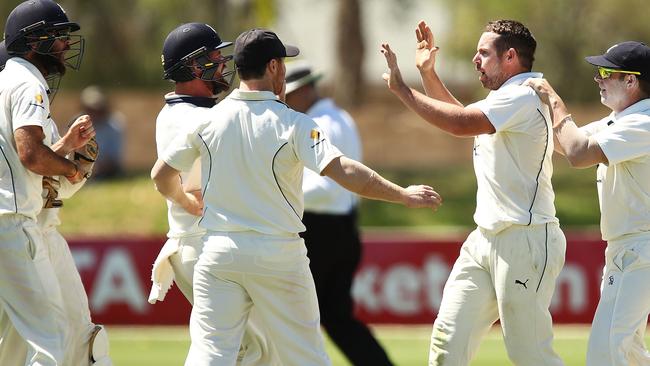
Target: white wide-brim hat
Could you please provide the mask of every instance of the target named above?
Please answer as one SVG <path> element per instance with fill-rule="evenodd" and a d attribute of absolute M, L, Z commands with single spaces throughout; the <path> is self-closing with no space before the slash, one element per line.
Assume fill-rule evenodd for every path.
<path fill-rule="evenodd" d="M 286 95 L 308 84 L 313 83 L 322 78 L 322 73 L 318 72 L 313 72 L 310 64 L 303 60 L 298 60 L 286 64 L 286 74 L 285 78 L 286 82 Z"/>

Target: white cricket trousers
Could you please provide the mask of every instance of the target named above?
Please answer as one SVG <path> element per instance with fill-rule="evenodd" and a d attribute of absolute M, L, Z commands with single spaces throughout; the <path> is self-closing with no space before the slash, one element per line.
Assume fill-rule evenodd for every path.
<path fill-rule="evenodd" d="M 57 282 L 49 284 L 46 279 L 55 277 L 54 270 L 48 257 L 46 248 L 43 242 L 42 234 L 35 221 L 20 215 L 1 215 L 0 223 L 0 365 L 16 365 L 59 366 L 64 365 L 64 348 L 66 340 L 65 314 L 60 289 Z M 25 341 L 29 345 L 25 348 L 20 344 Z M 22 348 L 25 352 L 16 352 Z"/>
<path fill-rule="evenodd" d="M 61 294 L 65 316 L 66 335 L 64 361 L 61 365 L 90 366 L 89 341 L 95 326 L 91 319 L 87 295 L 67 242 L 54 226 L 42 230 L 45 252 L 54 272 L 54 276 L 50 276 L 43 279 L 44 285 L 48 287 L 64 289 L 65 295 Z M 22 366 L 24 362 L 19 362 L 20 359 L 24 360 L 27 349 L 27 345 L 12 327 L 8 334 L 9 339 L 16 340 L 12 347 L 13 351 L 11 355 L 16 361 L 3 360 L 0 365 L 5 366 Z"/>
<path fill-rule="evenodd" d="M 639 236 L 638 235 L 621 240 L 608 242 L 605 254 L 605 260 L 604 275 L 601 284 L 601 297 L 593 321 L 588 344 L 587 359 L 587 366 L 645 366 L 650 365 L 650 354 L 645 345 L 644 337 L 648 316 L 650 312 L 650 235 Z"/>
<path fill-rule="evenodd" d="M 478 349 L 480 341 L 496 320 L 500 320 L 508 356 L 515 366 L 553 366 L 564 365 L 552 348 L 552 319 L 548 310 L 555 287 L 555 281 L 564 264 L 566 240 L 557 223 L 549 223 L 535 226 L 513 225 L 495 234 L 477 227 L 464 243 L 444 288 L 441 306 L 432 331 L 429 359 L 429 366 L 467 366 Z"/>
<path fill-rule="evenodd" d="M 226 233 L 208 232 L 204 238 L 204 247 L 194 271 L 194 304 L 190 321 L 191 346 L 185 366 L 200 366 L 235 365 L 238 353 L 250 311 L 254 308 L 256 317 L 267 338 L 277 352 L 280 366 L 311 366 L 330 365 L 320 328 L 320 321 L 317 297 L 303 240 L 297 236 L 285 237 L 272 236 L 251 232 L 230 232 Z"/>
<path fill-rule="evenodd" d="M 174 280 L 177 285 L 188 301 L 193 305 L 193 278 L 194 268 L 199 256 L 203 249 L 203 240 L 202 236 L 188 236 L 190 237 L 169 238 L 167 242 L 174 242 L 170 244 L 178 248 L 177 252 L 170 256 L 169 259 L 174 272 Z M 242 366 L 268 366 L 273 365 L 274 355 L 273 350 L 269 346 L 263 336 L 263 334 L 255 325 L 253 312 L 243 335 L 242 345 L 238 356 L 237 365 Z"/>

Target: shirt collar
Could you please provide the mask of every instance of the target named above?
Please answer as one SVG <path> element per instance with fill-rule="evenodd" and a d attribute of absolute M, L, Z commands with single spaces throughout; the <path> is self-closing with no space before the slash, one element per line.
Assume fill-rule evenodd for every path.
<path fill-rule="evenodd" d="M 207 97 L 201 97 L 186 95 L 180 95 L 173 93 L 169 93 L 165 95 L 165 100 L 166 104 L 170 105 L 182 103 L 188 103 L 198 107 L 209 108 L 214 107 L 217 101 L 217 98 Z"/>
<path fill-rule="evenodd" d="M 529 78 L 542 78 L 544 74 L 537 72 L 525 72 L 523 73 L 517 74 L 513 76 L 505 82 L 503 83 L 499 89 L 501 89 L 509 85 L 519 85 L 523 84 L 524 81 Z"/>
<path fill-rule="evenodd" d="M 44 87 L 49 92 L 49 87 L 45 79 L 38 68 L 30 62 L 20 57 L 11 57 L 6 63 L 5 70 L 9 69 L 10 70 L 20 70 L 21 68 L 25 69 L 37 79 Z"/>
<path fill-rule="evenodd" d="M 270 91 L 244 91 L 236 88 L 229 94 L 228 98 L 249 101 L 259 101 L 272 100 L 279 101 L 278 97 L 274 93 Z"/>
<path fill-rule="evenodd" d="M 643 99 L 629 106 L 622 111 L 618 113 L 612 112 L 609 116 L 615 120 L 622 118 L 628 115 L 634 114 L 640 112 L 650 110 L 650 99 Z"/>

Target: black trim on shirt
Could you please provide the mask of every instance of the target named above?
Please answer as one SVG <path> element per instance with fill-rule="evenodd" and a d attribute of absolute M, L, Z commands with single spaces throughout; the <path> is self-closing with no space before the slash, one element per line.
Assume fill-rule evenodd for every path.
<path fill-rule="evenodd" d="M 0 145 L 0 149 L 9 169 L 10 174 L 11 178 L 13 194 L 15 209 L 15 213 L 18 213 L 17 204 L 17 195 L 15 187 L 15 183 L 13 173 L 13 171 L 9 162 L 6 156 L 4 149 Z"/>
<path fill-rule="evenodd" d="M 182 103 L 188 103 L 194 105 L 198 107 L 211 108 L 215 106 L 217 102 L 216 98 L 207 97 L 185 96 L 174 96 L 172 97 L 166 97 L 165 100 L 166 104 L 170 105 Z"/>
<path fill-rule="evenodd" d="M 536 185 L 535 186 L 535 190 L 531 204 L 529 208 L 529 221 L 527 225 L 531 225 L 532 221 L 532 209 L 534 205 L 539 187 L 539 178 L 543 169 L 543 167 L 548 147 L 550 133 L 549 128 L 549 124 L 546 120 L 542 112 L 538 109 L 537 109 L 543 120 L 544 120 L 547 134 L 546 135 L 546 141 L 543 155 L 541 160 L 540 167 L 535 180 Z"/>
<path fill-rule="evenodd" d="M 547 264 L 548 256 L 548 223 L 546 223 L 545 226 L 545 259 L 544 264 L 538 285 L 536 291 L 537 293 L 542 282 Z"/>
<path fill-rule="evenodd" d="M 289 206 L 293 211 L 295 213 L 299 220 L 301 219 L 300 215 L 297 213 L 295 209 L 291 204 L 284 193 L 277 179 L 277 177 L 274 170 L 275 160 L 278 154 L 281 150 L 282 148 L 288 144 L 288 142 L 285 142 L 284 144 L 280 146 L 274 155 L 272 161 L 272 171 L 274 179 L 279 190 L 285 200 Z"/>
<path fill-rule="evenodd" d="M 200 134 L 197 134 L 199 138 L 202 142 L 206 148 L 207 153 L 208 151 L 209 161 L 209 165 L 208 174 L 207 178 L 206 183 L 203 189 L 202 193 L 204 196 L 206 191 L 207 193 L 207 188 L 209 184 L 211 176 L 212 162 L 212 158 L 210 150 L 207 144 L 203 138 Z M 199 225 L 205 216 L 205 214 L 204 213 L 198 223 Z"/>

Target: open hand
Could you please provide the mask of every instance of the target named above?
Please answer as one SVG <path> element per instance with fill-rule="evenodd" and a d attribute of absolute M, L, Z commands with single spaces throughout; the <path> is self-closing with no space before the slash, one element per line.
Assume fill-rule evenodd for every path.
<path fill-rule="evenodd" d="M 412 185 L 406 188 L 406 194 L 403 202 L 406 207 L 413 208 L 432 208 L 435 212 L 442 203 L 442 198 L 432 187 L 425 185 Z"/>
<path fill-rule="evenodd" d="M 380 51 L 385 57 L 389 71 L 385 73 L 383 73 L 382 78 L 386 81 L 388 86 L 391 91 L 396 92 L 401 88 L 405 86 L 402 78 L 401 73 L 397 64 L 397 58 L 396 54 L 392 51 L 388 43 L 384 43 L 381 45 L 382 49 Z"/>
<path fill-rule="evenodd" d="M 523 84 L 523 86 L 528 86 L 532 88 L 536 93 L 542 101 L 544 103 L 551 106 L 551 101 L 550 99 L 557 95 L 553 88 L 551 86 L 546 79 L 538 78 L 528 78 Z"/>
<path fill-rule="evenodd" d="M 439 48 L 435 46 L 433 34 L 429 26 L 424 21 L 420 21 L 415 31 L 416 34 L 417 44 L 415 56 L 416 67 L 421 71 L 426 71 L 433 70 L 435 66 L 435 60 L 436 54 Z"/>

